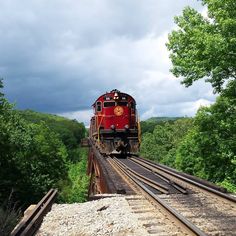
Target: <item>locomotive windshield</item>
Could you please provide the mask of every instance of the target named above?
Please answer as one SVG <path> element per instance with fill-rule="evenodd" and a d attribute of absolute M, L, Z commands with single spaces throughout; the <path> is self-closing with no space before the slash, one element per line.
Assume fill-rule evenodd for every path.
<path fill-rule="evenodd" d="M 110 107 L 115 106 L 115 102 L 104 102 L 104 107 Z"/>
<path fill-rule="evenodd" d="M 121 101 L 123 102 L 117 102 L 117 105 L 120 106 L 127 106 L 128 104 L 129 103 L 125 102 Z"/>
<path fill-rule="evenodd" d="M 106 109 L 106 107 L 121 106 L 128 106 L 128 102 L 121 101 L 119 102 L 104 102 L 104 106 Z"/>

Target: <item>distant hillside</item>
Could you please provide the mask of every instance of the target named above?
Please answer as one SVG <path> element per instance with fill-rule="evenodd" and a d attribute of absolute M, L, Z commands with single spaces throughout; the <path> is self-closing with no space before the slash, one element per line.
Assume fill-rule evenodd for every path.
<path fill-rule="evenodd" d="M 79 122 L 75 120 L 71 120 L 57 115 L 42 113 L 30 110 L 18 110 L 18 112 L 24 119 L 30 123 L 38 123 L 43 122 L 52 130 L 59 135 L 60 138 L 63 142 L 69 149 L 77 147 L 81 140 L 85 135 L 85 127 L 83 123 L 79 123 Z"/>
<path fill-rule="evenodd" d="M 144 121 L 139 122 L 141 123 L 141 130 L 142 134 L 147 132 L 152 133 L 156 125 L 160 124 L 164 122 L 171 122 L 171 123 L 179 119 L 184 118 L 182 117 L 152 117 Z"/>
<path fill-rule="evenodd" d="M 174 121 L 182 118 L 184 117 L 152 117 L 144 121 L 149 122 L 155 122 L 156 123 L 164 121 Z"/>
<path fill-rule="evenodd" d="M 27 120 L 33 123 L 37 123 L 41 121 L 46 121 L 50 120 L 57 121 L 71 121 L 70 119 L 60 116 L 53 114 L 37 112 L 29 109 L 25 109 L 27 110 L 18 110 L 18 113 Z"/>

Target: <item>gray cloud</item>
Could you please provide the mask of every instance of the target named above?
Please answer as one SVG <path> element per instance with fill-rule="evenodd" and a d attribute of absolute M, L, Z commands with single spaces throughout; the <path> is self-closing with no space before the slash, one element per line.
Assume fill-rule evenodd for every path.
<path fill-rule="evenodd" d="M 17 107 L 23 109 L 28 108 L 46 112 L 59 113 L 74 117 L 81 110 L 85 110 L 81 114 L 85 119 L 91 104 L 101 93 L 116 88 L 123 90 L 132 94 L 137 100 L 142 117 L 146 118 L 148 114 L 155 115 L 181 115 L 185 112 L 189 115 L 193 113 L 189 107 L 202 101 L 213 101 L 214 97 L 211 92 L 211 88 L 204 83 L 198 83 L 187 90 L 169 73 L 170 63 L 165 45 L 167 35 L 174 26 L 173 17 L 179 14 L 186 5 L 190 5 L 201 11 L 202 7 L 197 0 L 180 0 L 176 1 L 168 0 L 152 0 L 142 1 L 132 0 L 128 1 L 124 0 L 88 0 L 78 1 L 70 0 L 48 1 L 44 0 L 30 1 L 23 0 L 0 1 L 0 31 L 1 35 L 0 48 L 0 76 L 5 78 L 5 92 L 10 101 L 17 101 Z M 170 104 L 180 104 L 178 109 L 172 109 Z M 189 101 L 192 105 L 187 104 Z"/>

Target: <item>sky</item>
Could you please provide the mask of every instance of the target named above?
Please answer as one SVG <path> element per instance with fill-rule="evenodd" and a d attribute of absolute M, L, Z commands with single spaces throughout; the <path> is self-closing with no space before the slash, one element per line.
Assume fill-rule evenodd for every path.
<path fill-rule="evenodd" d="M 131 95 L 136 99 L 138 110 L 142 121 L 154 116 L 193 116 L 200 106 L 212 104 L 215 99 L 211 86 L 203 81 L 196 82 L 193 86 L 186 88 L 180 84 L 181 78 L 176 78 L 170 73 L 171 63 L 165 44 L 168 40 L 168 35 L 175 27 L 173 16 L 180 15 L 184 7 L 191 6 L 204 14 L 205 10 L 198 0 L 59 0 L 20 0 L 0 0 L 0 77 L 4 78 L 4 93 L 10 102 L 15 102 L 18 109 L 31 109 L 37 111 L 61 115 L 78 120 L 88 125 L 92 113 L 91 106 L 98 96 L 115 88 Z"/>

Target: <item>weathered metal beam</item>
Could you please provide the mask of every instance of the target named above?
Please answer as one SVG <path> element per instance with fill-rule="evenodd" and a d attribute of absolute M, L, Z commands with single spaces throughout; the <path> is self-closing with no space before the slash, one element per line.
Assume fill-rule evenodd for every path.
<path fill-rule="evenodd" d="M 11 232 L 11 236 L 29 236 L 34 235 L 34 234 L 38 229 L 40 226 L 42 222 L 43 218 L 50 209 L 55 199 L 57 194 L 57 190 L 53 189 L 51 189 L 42 199 L 36 206 L 28 216 L 20 222 L 16 228 Z"/>
<path fill-rule="evenodd" d="M 128 192 L 131 194 L 135 193 L 133 191 L 116 171 L 112 166 L 109 161 L 112 158 L 108 156 L 103 156 L 99 151 L 92 143 L 90 140 L 90 147 L 88 161 L 88 165 L 87 174 L 90 175 L 89 199 L 92 195 L 96 194 L 113 193 L 124 194 Z"/>

